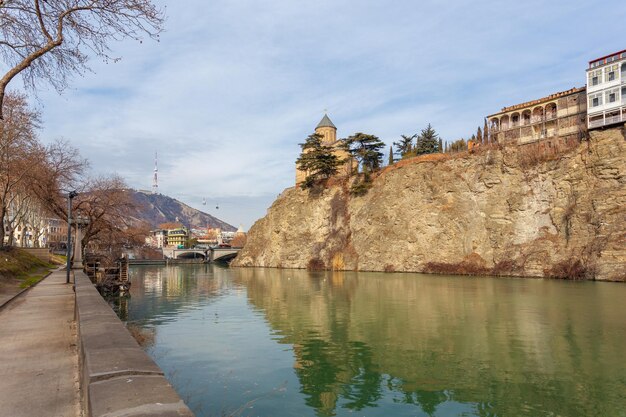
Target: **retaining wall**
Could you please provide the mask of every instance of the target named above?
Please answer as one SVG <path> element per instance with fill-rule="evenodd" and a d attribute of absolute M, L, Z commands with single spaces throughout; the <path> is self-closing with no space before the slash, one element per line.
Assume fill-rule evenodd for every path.
<path fill-rule="evenodd" d="M 81 376 L 82 407 L 87 417 L 103 417 L 122 416 L 135 417 L 146 416 L 169 417 L 179 416 L 190 417 L 194 415 L 164 377 L 163 372 L 143 350 L 129 333 L 123 324 L 97 291 L 89 279 L 84 273 L 77 271 L 75 275 L 76 289 L 76 301 L 75 310 L 79 344 L 79 361 Z"/>

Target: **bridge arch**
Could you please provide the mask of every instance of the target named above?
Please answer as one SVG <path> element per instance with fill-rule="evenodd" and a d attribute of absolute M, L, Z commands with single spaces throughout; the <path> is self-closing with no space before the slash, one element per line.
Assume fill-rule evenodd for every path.
<path fill-rule="evenodd" d="M 205 260 L 206 258 L 206 254 L 204 251 L 196 250 L 189 250 L 185 251 L 177 251 L 175 255 L 175 259 L 201 259 Z"/>

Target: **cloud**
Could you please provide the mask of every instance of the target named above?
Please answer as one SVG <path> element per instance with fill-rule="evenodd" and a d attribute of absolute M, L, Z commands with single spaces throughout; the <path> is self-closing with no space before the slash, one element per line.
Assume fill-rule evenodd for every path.
<path fill-rule="evenodd" d="M 310 134 L 326 108 L 343 138 L 358 131 L 375 134 L 390 144 L 402 134 L 417 132 L 430 122 L 445 140 L 471 136 L 484 117 L 506 106 L 584 84 L 585 61 L 625 47 L 620 25 L 603 25 L 598 33 L 587 31 L 593 21 L 605 22 L 607 9 L 616 23 L 626 18 L 626 5 L 611 0 L 601 6 L 579 2 L 529 0 L 524 3 L 500 1 L 422 1 L 342 0 L 253 2 L 245 0 L 188 1 L 167 3 L 167 30 L 158 42 L 118 42 L 111 47 L 123 59 L 114 65 L 92 60 L 93 71 L 75 79 L 70 89 L 60 96 L 49 90 L 40 94 L 45 124 L 42 136 L 47 141 L 62 135 L 81 150 L 98 173 L 119 172 L 134 188 L 150 188 L 155 150 L 159 153 L 160 190 L 201 209 L 202 197 L 240 203 L 235 217 L 220 209 L 224 220 L 249 226 L 283 188 L 294 185 L 294 162 L 299 152 L 298 143 Z"/>

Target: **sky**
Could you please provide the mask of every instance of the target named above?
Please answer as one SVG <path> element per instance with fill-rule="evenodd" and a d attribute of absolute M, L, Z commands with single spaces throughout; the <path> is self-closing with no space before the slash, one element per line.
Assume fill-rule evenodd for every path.
<path fill-rule="evenodd" d="M 295 164 L 302 143 L 327 111 L 342 138 L 360 131 L 378 136 L 389 145 L 403 134 L 415 134 L 430 123 L 445 141 L 471 137 L 486 116 L 508 106 L 584 85 L 587 61 L 625 48 L 626 1 L 610 0 L 601 3 L 576 1 L 528 1 L 340 0 L 274 0 L 265 2 L 246 0 L 155 1 L 166 10 L 167 20 L 159 42 L 148 40 L 141 43 L 128 40 L 111 44 L 112 54 L 122 60 L 108 64 L 95 56 L 90 62 L 91 72 L 74 77 L 63 94 L 42 83 L 34 103 L 42 112 L 43 122 L 40 138 L 46 143 L 63 137 L 89 159 L 94 175 L 117 173 L 134 189 L 151 189 L 155 155 L 158 151 L 159 191 L 235 225 L 249 229 L 285 188 L 294 186 Z"/>

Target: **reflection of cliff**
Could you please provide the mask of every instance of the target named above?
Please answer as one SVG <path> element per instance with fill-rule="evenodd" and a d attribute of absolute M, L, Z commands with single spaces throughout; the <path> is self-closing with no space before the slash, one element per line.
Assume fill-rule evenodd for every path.
<path fill-rule="evenodd" d="M 296 361 L 294 367 L 309 405 L 315 407 L 320 415 L 332 415 L 338 407 L 358 410 L 373 405 L 384 395 L 391 396 L 395 402 L 414 404 L 431 416 L 442 402 L 453 401 L 470 405 L 479 415 L 564 415 L 618 415 L 626 368 L 620 360 L 626 340 L 619 300 L 625 295 L 621 287 L 594 283 L 574 284 L 552 281 L 483 279 L 479 280 L 423 276 L 418 279 L 408 276 L 347 273 L 309 274 L 303 271 L 281 270 L 236 269 L 235 274 L 246 287 L 250 302 L 264 313 L 282 343 L 293 344 Z"/>

